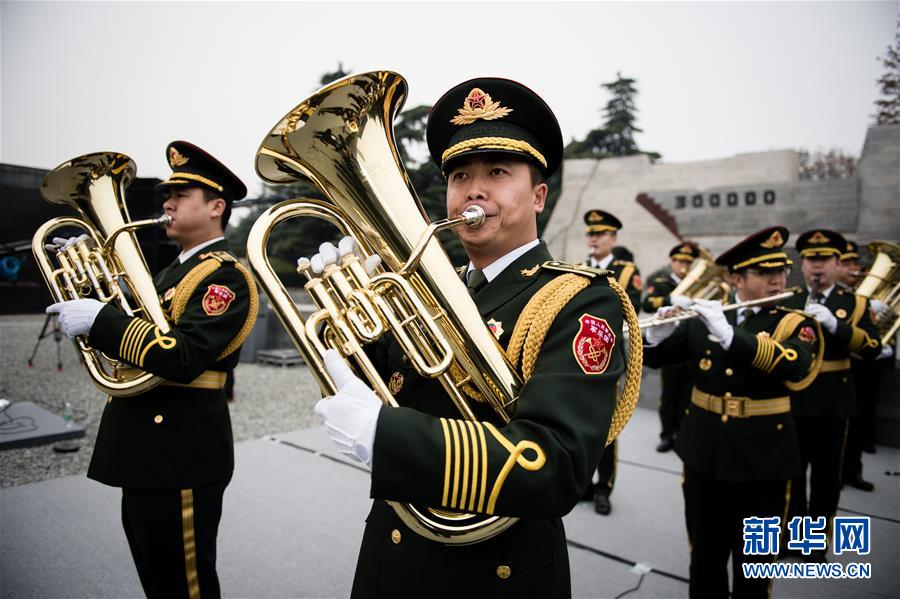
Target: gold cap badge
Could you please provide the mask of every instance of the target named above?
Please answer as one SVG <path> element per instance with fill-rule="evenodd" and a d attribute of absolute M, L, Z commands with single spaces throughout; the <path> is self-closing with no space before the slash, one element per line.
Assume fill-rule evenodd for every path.
<path fill-rule="evenodd" d="M 808 240 L 809 243 L 818 244 L 823 244 L 829 242 L 829 238 L 820 231 L 816 231 L 814 235 L 811 236 Z"/>
<path fill-rule="evenodd" d="M 512 109 L 501 106 L 499 101 L 493 101 L 490 95 L 484 92 L 479 88 L 473 88 L 469 93 L 465 99 L 462 108 L 458 109 L 458 115 L 451 119 L 451 124 L 456 125 L 469 125 L 479 119 L 488 120 L 487 121 L 500 119 L 508 115 Z"/>
<path fill-rule="evenodd" d="M 170 147 L 169 152 L 169 161 L 170 167 L 174 169 L 175 167 L 184 165 L 190 160 L 183 155 L 174 147 Z"/>
<path fill-rule="evenodd" d="M 767 240 L 761 243 L 761 247 L 768 248 L 773 248 L 782 246 L 785 243 L 780 232 L 781 231 L 776 230 L 771 234 Z"/>

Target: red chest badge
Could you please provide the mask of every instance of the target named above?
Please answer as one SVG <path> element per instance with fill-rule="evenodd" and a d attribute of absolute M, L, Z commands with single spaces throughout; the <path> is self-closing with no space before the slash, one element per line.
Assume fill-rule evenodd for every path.
<path fill-rule="evenodd" d="M 235 293 L 225 286 L 217 285 L 210 285 L 202 300 L 202 306 L 206 314 L 210 316 L 215 316 L 223 314 L 228 308 L 230 304 L 236 297 Z"/>
<path fill-rule="evenodd" d="M 585 313 L 580 318 L 581 327 L 573 342 L 573 353 L 581 369 L 587 374 L 600 374 L 606 371 L 611 359 L 616 340 L 615 334 L 605 319 L 595 317 Z"/>

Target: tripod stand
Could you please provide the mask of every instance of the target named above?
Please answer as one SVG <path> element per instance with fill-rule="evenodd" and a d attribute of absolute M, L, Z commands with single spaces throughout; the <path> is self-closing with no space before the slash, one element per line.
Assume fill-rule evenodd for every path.
<path fill-rule="evenodd" d="M 57 370 L 62 372 L 63 368 L 61 358 L 60 344 L 62 336 L 55 314 L 48 314 L 45 319 L 43 326 L 39 334 L 33 351 L 28 361 L 28 366 L 33 368 L 33 361 L 36 355 L 42 340 L 47 337 L 52 335 L 56 343 L 57 363 Z M 52 321 L 52 331 L 48 331 Z"/>

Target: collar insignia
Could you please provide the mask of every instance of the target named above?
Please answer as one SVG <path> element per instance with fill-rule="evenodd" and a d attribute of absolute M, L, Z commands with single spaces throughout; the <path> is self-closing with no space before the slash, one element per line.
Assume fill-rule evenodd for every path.
<path fill-rule="evenodd" d="M 451 119 L 451 124 L 456 125 L 468 125 L 473 123 L 480 118 L 487 121 L 500 119 L 508 115 L 512 109 L 501 106 L 499 101 L 493 101 L 490 95 L 477 88 L 473 88 L 465 99 L 462 108 L 458 109 L 458 115 Z"/>
<path fill-rule="evenodd" d="M 531 277 L 535 274 L 540 270 L 540 265 L 538 264 L 530 268 L 520 270 L 520 274 L 524 277 Z"/>
<path fill-rule="evenodd" d="M 780 231 L 776 230 L 770 236 L 767 240 L 761 243 L 761 247 L 768 248 L 774 248 L 782 246 L 785 243 L 780 233 Z"/>
<path fill-rule="evenodd" d="M 174 297 L 175 293 L 175 287 L 172 287 L 165 291 L 163 298 L 163 302 L 167 302 L 169 301 Z"/>
<path fill-rule="evenodd" d="M 809 243 L 818 244 L 823 244 L 828 242 L 829 238 L 820 231 L 816 231 L 816 233 L 809 238 L 808 241 Z"/>
<path fill-rule="evenodd" d="M 171 147 L 169 150 L 169 161 L 170 167 L 174 169 L 176 167 L 181 166 L 187 163 L 189 159 L 183 155 L 175 148 Z"/>
<path fill-rule="evenodd" d="M 502 326 L 502 322 L 491 318 L 486 323 L 488 327 L 497 340 L 499 341 L 504 332 L 504 330 Z"/>

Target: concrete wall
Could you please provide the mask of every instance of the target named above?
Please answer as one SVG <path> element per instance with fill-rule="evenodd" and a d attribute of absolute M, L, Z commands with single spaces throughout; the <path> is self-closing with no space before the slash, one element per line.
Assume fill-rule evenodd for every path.
<path fill-rule="evenodd" d="M 679 241 L 660 218 L 672 220 L 680 236 L 700 242 L 716 255 L 757 229 L 776 224 L 787 226 L 794 236 L 805 230 L 818 227 L 835 229 L 855 241 L 866 242 L 873 239 L 897 240 L 900 235 L 900 124 L 869 128 L 856 176 L 840 180 L 802 181 L 797 178 L 798 155 L 792 149 L 738 155 L 728 159 L 682 163 L 651 163 L 645 155 L 601 160 L 581 159 L 564 162 L 562 194 L 543 234 L 556 258 L 576 262 L 585 259 L 583 214 L 593 207 L 613 212 L 625 224 L 619 234 L 619 244 L 630 248 L 642 273 L 648 274 L 667 263 L 668 250 Z M 656 215 L 635 200 L 642 193 L 652 197 Z"/>

